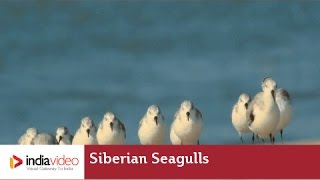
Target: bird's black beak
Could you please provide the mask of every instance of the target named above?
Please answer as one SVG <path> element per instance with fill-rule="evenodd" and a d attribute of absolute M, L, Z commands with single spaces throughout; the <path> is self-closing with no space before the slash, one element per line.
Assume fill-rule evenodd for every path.
<path fill-rule="evenodd" d="M 271 94 L 274 100 L 275 100 L 275 91 L 273 90 L 271 90 Z"/>
<path fill-rule="evenodd" d="M 188 120 L 189 121 L 190 116 L 190 112 L 188 112 L 186 113 Z"/>
<path fill-rule="evenodd" d="M 110 122 L 110 126 L 112 132 L 113 130 L 113 122 Z"/>
<path fill-rule="evenodd" d="M 248 109 L 248 103 L 245 103 L 245 108 Z"/>
<path fill-rule="evenodd" d="M 63 137 L 61 136 L 59 136 L 58 142 L 60 145 L 60 141 L 61 141 Z"/>
<path fill-rule="evenodd" d="M 87 129 L 86 131 L 88 135 L 88 139 L 90 134 L 90 129 Z"/>
<path fill-rule="evenodd" d="M 154 118 L 156 125 L 158 125 L 158 117 L 156 115 Z"/>

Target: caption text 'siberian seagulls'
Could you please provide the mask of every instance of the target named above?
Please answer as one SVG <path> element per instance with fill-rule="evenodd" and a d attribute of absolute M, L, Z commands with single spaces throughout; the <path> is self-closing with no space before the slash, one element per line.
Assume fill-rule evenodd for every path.
<path fill-rule="evenodd" d="M 108 155 L 107 152 L 93 152 L 91 153 L 90 154 L 90 164 L 120 164 L 118 165 L 125 164 L 130 164 L 134 165 L 141 164 L 150 164 L 148 163 L 155 164 L 174 164 L 178 167 L 184 167 L 185 165 L 192 164 L 208 164 L 209 162 L 209 158 L 207 155 L 203 155 L 202 152 L 193 152 L 193 154 L 189 155 L 173 156 L 161 155 L 160 153 L 156 152 L 152 153 L 151 155 L 151 159 L 149 160 L 147 156 L 143 155 L 132 155 L 128 151 L 126 155 Z"/>

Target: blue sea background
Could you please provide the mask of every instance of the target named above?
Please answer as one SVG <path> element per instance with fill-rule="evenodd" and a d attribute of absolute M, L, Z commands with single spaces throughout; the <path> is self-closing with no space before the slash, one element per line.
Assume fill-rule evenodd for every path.
<path fill-rule="evenodd" d="M 241 92 L 246 92 L 253 95 L 262 89 L 260 83 L 265 76 L 271 76 L 277 81 L 278 86 L 288 89 L 293 99 L 294 115 L 292 122 L 285 130 L 285 141 L 320 138 L 320 82 L 320 2 L 316 1 L 192 1 L 98 1 L 0 1 L 0 135 L 0 144 L 15 144 L 28 127 L 35 127 L 40 131 L 54 134 L 57 126 L 67 126 L 73 134 L 79 128 L 81 119 L 85 116 L 90 116 L 97 126 L 106 111 L 113 111 L 127 126 L 127 144 L 138 144 L 137 128 L 140 120 L 149 105 L 156 104 L 160 106 L 169 128 L 174 113 L 184 99 L 191 99 L 202 112 L 205 125 L 200 140 L 201 144 L 236 144 L 240 142 L 238 135 L 231 123 L 231 109 Z M 246 135 L 244 140 L 249 144 L 251 135 Z"/>

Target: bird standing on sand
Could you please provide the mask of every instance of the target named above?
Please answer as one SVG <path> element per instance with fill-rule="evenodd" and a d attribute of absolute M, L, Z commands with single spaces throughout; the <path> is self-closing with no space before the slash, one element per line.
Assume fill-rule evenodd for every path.
<path fill-rule="evenodd" d="M 280 132 L 282 144 L 283 142 L 283 130 L 290 122 L 292 118 L 292 102 L 290 96 L 290 95 L 287 90 L 280 88 L 276 90 L 276 102 L 279 108 L 280 112 L 280 120 L 278 124 L 273 133 L 274 137 L 276 134 L 276 133 Z"/>
<path fill-rule="evenodd" d="M 58 127 L 56 131 L 56 139 L 59 145 L 71 145 L 72 143 L 73 137 L 69 132 L 68 128 L 66 127 Z"/>
<path fill-rule="evenodd" d="M 174 144 L 199 144 L 199 138 L 202 130 L 202 126 L 203 122 L 201 113 L 194 105 L 190 100 L 186 100 L 181 103 L 180 107 L 176 113 L 175 113 L 173 122 L 171 126 L 170 135 L 170 139 L 173 145 Z"/>
<path fill-rule="evenodd" d="M 30 145 L 32 140 L 38 133 L 36 128 L 28 128 L 25 133 L 26 134 L 24 134 L 19 138 L 18 143 L 18 144 L 23 145 Z"/>
<path fill-rule="evenodd" d="M 276 102 L 275 97 L 275 91 L 277 86 L 275 81 L 272 78 L 268 77 L 263 80 L 262 85 L 262 92 L 258 93 L 254 98 L 249 105 L 247 112 L 247 116 L 249 123 L 249 129 L 253 132 L 258 135 L 258 137 L 263 139 L 269 137 L 271 142 L 274 143 L 274 139 L 272 135 L 273 132 L 279 122 L 280 116 L 280 111 Z"/>
<path fill-rule="evenodd" d="M 152 105 L 148 107 L 147 111 L 141 120 L 140 120 L 138 132 L 138 136 L 141 144 L 146 145 L 155 145 L 164 144 L 165 138 L 165 129 L 166 129 L 164 121 L 164 117 L 161 112 L 160 108 L 156 105 Z"/>
<path fill-rule="evenodd" d="M 126 130 L 124 124 L 116 117 L 114 113 L 110 112 L 107 112 L 104 116 L 104 117 L 100 123 L 97 132 L 97 138 L 98 144 L 111 145 L 118 145 L 125 144 L 126 134 Z"/>
<path fill-rule="evenodd" d="M 72 144 L 87 145 L 93 144 L 97 144 L 96 132 L 96 128 L 93 121 L 88 117 L 86 117 L 82 119 L 80 127 L 77 131 L 73 139 Z"/>
<path fill-rule="evenodd" d="M 248 126 L 248 121 L 246 115 L 247 109 L 250 102 L 250 97 L 248 94 L 244 93 L 242 93 L 239 97 L 239 98 L 237 102 L 233 107 L 231 116 L 232 120 L 232 124 L 239 134 L 241 142 L 242 144 L 243 142 L 243 140 L 242 135 L 245 133 L 250 133 L 251 131 Z M 254 135 L 253 133 L 252 140 L 254 144 Z"/>

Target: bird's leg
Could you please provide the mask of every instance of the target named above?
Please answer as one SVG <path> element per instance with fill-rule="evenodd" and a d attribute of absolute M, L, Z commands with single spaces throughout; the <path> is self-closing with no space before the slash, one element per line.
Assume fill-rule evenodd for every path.
<path fill-rule="evenodd" d="M 272 135 L 272 134 L 269 135 L 270 139 L 270 141 L 273 145 L 274 144 L 274 140 L 275 140 L 273 136 Z"/>
<path fill-rule="evenodd" d="M 240 136 L 241 144 L 243 144 L 243 139 L 241 134 Z"/>
<path fill-rule="evenodd" d="M 182 139 L 180 145 L 183 145 L 183 142 Z"/>
<path fill-rule="evenodd" d="M 255 136 L 253 132 L 252 140 L 252 144 L 254 144 Z"/>
<path fill-rule="evenodd" d="M 283 130 L 282 128 L 280 132 L 281 137 L 281 141 L 283 145 Z"/>
<path fill-rule="evenodd" d="M 197 145 L 200 145 L 199 140 L 197 140 Z"/>
<path fill-rule="evenodd" d="M 262 137 L 261 141 L 262 139 L 262 143 L 265 143 L 264 139 Z"/>

